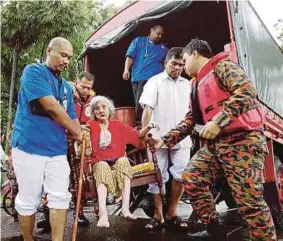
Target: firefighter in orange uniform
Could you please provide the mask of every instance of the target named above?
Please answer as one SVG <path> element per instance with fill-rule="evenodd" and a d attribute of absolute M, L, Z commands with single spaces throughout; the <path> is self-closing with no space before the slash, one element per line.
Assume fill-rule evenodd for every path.
<path fill-rule="evenodd" d="M 197 239 L 212 238 L 220 234 L 225 228 L 219 228 L 218 215 L 215 208 L 215 203 L 209 187 L 214 182 L 217 175 L 225 175 L 229 184 L 233 196 L 246 225 L 243 241 L 277 241 L 276 232 L 270 210 L 264 199 L 263 190 L 263 174 L 264 160 L 268 150 L 263 132 L 264 117 L 255 87 L 244 71 L 236 64 L 229 60 L 229 53 L 224 52 L 213 56 L 211 49 L 207 42 L 199 39 L 194 39 L 184 48 L 183 57 L 185 64 L 185 70 L 187 74 L 195 78 L 192 85 L 192 107 L 182 122 L 164 136 L 158 139 L 156 146 L 158 148 L 164 144 L 170 148 L 192 133 L 195 123 L 204 125 L 199 135 L 204 139 L 205 143 L 192 158 L 183 173 L 184 185 L 192 206 L 202 223 L 207 225 L 206 229 L 195 233 L 189 233 L 188 237 Z"/>

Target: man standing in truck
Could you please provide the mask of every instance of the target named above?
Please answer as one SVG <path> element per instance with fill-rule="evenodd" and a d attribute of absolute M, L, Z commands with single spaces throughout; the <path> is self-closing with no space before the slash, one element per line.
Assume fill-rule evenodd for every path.
<path fill-rule="evenodd" d="M 250 240 L 273 241 L 277 240 L 276 233 L 272 217 L 263 195 L 263 175 L 264 159 L 267 152 L 266 140 L 263 131 L 264 116 L 260 106 L 256 89 L 241 67 L 229 60 L 229 53 L 224 52 L 214 56 L 207 42 L 199 39 L 193 39 L 185 48 L 183 52 L 183 58 L 185 62 L 185 70 L 187 74 L 195 78 L 192 88 L 192 103 L 198 102 L 198 105 L 192 105 L 192 111 L 188 112 L 185 119 L 175 128 L 162 137 L 157 139 L 156 148 L 160 147 L 164 144 L 170 148 L 192 133 L 195 124 L 204 124 L 199 136 L 206 142 L 192 158 L 183 173 L 184 185 L 192 206 L 202 223 L 207 224 L 206 229 L 200 232 L 187 234 L 192 238 L 204 238 L 213 235 L 219 235 L 222 229 L 217 228 L 219 223 L 214 200 L 209 188 L 215 180 L 216 176 L 222 173 L 226 176 L 234 198 L 239 210 L 246 222 L 247 228 L 244 240 Z"/>
<path fill-rule="evenodd" d="M 141 121 L 142 109 L 139 105 L 139 99 L 143 90 L 143 88 L 146 83 L 148 79 L 157 74 L 161 73 L 164 69 L 164 62 L 168 49 L 161 41 L 163 37 L 164 33 L 163 27 L 159 25 L 155 25 L 150 29 L 150 33 L 147 37 L 143 36 L 137 37 L 132 41 L 126 53 L 126 58 L 124 70 L 123 75 L 124 80 L 130 80 L 130 68 L 132 68 L 131 79 L 132 83 L 132 87 L 135 100 L 135 109 L 137 120 Z"/>

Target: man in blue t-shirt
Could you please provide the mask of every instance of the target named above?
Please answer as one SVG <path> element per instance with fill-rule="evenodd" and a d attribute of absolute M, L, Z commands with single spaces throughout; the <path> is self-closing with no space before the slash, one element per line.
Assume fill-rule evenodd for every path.
<path fill-rule="evenodd" d="M 69 41 L 60 37 L 55 37 L 49 44 L 47 50 L 47 58 L 45 64 L 31 64 L 25 67 L 20 80 L 21 85 L 18 97 L 18 105 L 16 114 L 12 139 L 12 155 L 13 165 L 18 183 L 19 187 L 19 192 L 15 201 L 15 207 L 19 215 L 20 226 L 21 232 L 25 241 L 29 241 L 33 240 L 32 235 L 35 215 L 37 208 L 41 201 L 42 190 L 48 195 L 48 206 L 50 209 L 50 222 L 52 229 L 52 239 L 58 241 L 63 241 L 67 215 L 67 211 L 71 196 L 68 190 L 70 169 L 66 156 L 67 152 L 67 144 L 66 129 L 77 140 L 82 140 L 82 132 L 76 114 L 73 101 L 72 90 L 66 80 L 61 77 L 61 73 L 68 67 L 71 58 L 73 54 L 73 48 Z"/>
<path fill-rule="evenodd" d="M 132 68 L 131 78 L 134 97 L 135 99 L 135 109 L 138 121 L 142 120 L 141 119 L 142 110 L 139 105 L 139 101 L 143 88 L 146 83 L 148 79 L 157 74 L 161 73 L 164 69 L 164 62 L 168 49 L 165 45 L 161 43 L 164 34 L 164 30 L 162 26 L 156 25 L 150 29 L 150 33 L 146 38 L 145 36 L 137 37 L 132 41 L 126 53 L 126 58 L 123 76 L 124 80 L 130 80 L 130 68 Z"/>

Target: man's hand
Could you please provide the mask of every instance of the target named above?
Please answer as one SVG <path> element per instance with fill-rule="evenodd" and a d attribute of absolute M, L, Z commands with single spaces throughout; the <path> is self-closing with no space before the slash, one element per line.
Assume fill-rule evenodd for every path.
<path fill-rule="evenodd" d="M 130 76 L 130 74 L 129 70 L 125 70 L 123 74 L 123 79 L 125 80 L 129 80 Z"/>
<path fill-rule="evenodd" d="M 154 142 L 155 140 L 154 147 L 155 149 L 159 149 L 164 145 L 164 141 L 159 137 L 153 138 Z"/>
<path fill-rule="evenodd" d="M 74 139 L 77 141 L 82 142 L 83 138 L 83 133 L 82 130 L 79 134 L 75 135 L 74 134 Z"/>
<path fill-rule="evenodd" d="M 158 132 L 160 130 L 160 126 L 156 123 L 154 122 L 149 123 L 146 127 L 149 129 L 153 129 L 154 127 Z"/>
<path fill-rule="evenodd" d="M 215 139 L 215 138 L 219 133 L 221 130 L 219 126 L 213 121 L 208 122 L 201 130 L 200 133 L 200 137 L 204 138 L 205 139 Z"/>
<path fill-rule="evenodd" d="M 72 88 L 73 92 L 74 99 L 77 99 L 75 100 L 80 101 L 80 97 L 78 92 L 76 88 L 76 84 L 74 82 L 68 81 L 68 82 Z"/>
<path fill-rule="evenodd" d="M 79 126 L 82 128 L 80 130 L 78 129 L 76 134 L 73 134 L 66 130 L 67 139 L 71 141 L 77 141 L 82 142 L 83 132 L 84 131 L 90 132 L 90 128 L 89 125 L 85 124 L 87 125 L 83 125 Z"/>
<path fill-rule="evenodd" d="M 75 100 L 80 101 L 81 99 L 79 94 L 76 88 L 74 86 L 73 91 L 73 95 Z"/>
<path fill-rule="evenodd" d="M 148 145 L 150 150 L 155 150 L 160 148 L 164 145 L 164 141 L 159 137 L 157 137 L 153 138 L 152 135 L 153 134 L 148 134 L 146 137 L 146 141 Z"/>
<path fill-rule="evenodd" d="M 67 139 L 70 141 L 74 141 L 75 140 L 73 135 L 67 130 L 65 131 L 66 133 Z"/>

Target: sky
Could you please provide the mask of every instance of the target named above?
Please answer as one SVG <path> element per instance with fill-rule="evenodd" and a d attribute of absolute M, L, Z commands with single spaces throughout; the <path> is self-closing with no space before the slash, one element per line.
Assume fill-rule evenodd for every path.
<path fill-rule="evenodd" d="M 275 40 L 279 43 L 280 42 L 276 39 L 279 33 L 274 27 L 274 26 L 279 18 L 283 19 L 283 0 L 250 0 L 250 1 L 266 26 L 271 33 Z M 104 0 L 106 3 L 113 4 L 118 7 L 120 7 L 124 4 L 125 4 L 126 0 Z M 148 0 L 143 0 L 146 1 L 150 1 Z"/>

